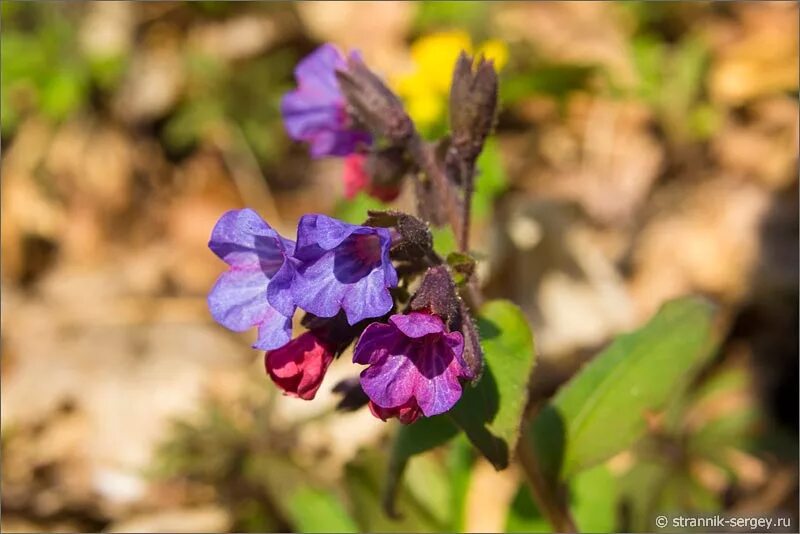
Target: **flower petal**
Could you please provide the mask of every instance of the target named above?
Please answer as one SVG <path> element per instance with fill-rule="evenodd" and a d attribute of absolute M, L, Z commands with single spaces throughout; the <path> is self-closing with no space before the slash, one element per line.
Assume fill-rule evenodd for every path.
<path fill-rule="evenodd" d="M 410 347 L 401 339 L 394 338 L 394 344 L 389 346 L 383 351 L 372 354 L 378 358 L 372 360 L 371 365 L 360 374 L 362 387 L 369 398 L 379 406 L 386 408 L 394 408 L 402 405 L 409 401 L 414 395 L 416 383 L 419 375 L 412 361 L 405 356 Z"/>
<path fill-rule="evenodd" d="M 269 281 L 265 274 L 259 269 L 232 269 L 220 275 L 208 296 L 208 305 L 214 319 L 228 329 L 239 332 L 244 331 L 261 322 L 270 306 L 267 300 L 267 288 Z"/>
<path fill-rule="evenodd" d="M 348 322 L 353 325 L 367 318 L 380 317 L 390 312 L 394 303 L 387 284 L 385 274 L 382 269 L 375 269 L 368 275 L 346 289 L 342 302 L 342 307 L 345 311 Z"/>
<path fill-rule="evenodd" d="M 287 258 L 283 265 L 272 277 L 267 288 L 267 299 L 271 306 L 287 317 L 291 317 L 296 309 L 296 305 L 292 296 L 291 287 L 295 274 L 296 265 L 293 259 Z"/>
<path fill-rule="evenodd" d="M 344 308 L 348 321 L 352 325 L 366 318 L 382 316 L 391 310 L 393 301 L 388 288 L 397 285 L 397 276 L 389 257 L 391 236 L 387 229 L 352 225 L 320 214 L 313 214 L 302 217 L 298 226 L 298 244 L 294 255 L 298 262 L 292 286 L 292 296 L 297 306 L 319 317 L 331 317 Z"/>
<path fill-rule="evenodd" d="M 219 257 L 231 266 L 248 267 L 259 267 L 270 275 L 279 269 L 282 265 L 285 254 L 294 254 L 294 242 L 282 237 L 274 230 L 252 209 L 229 210 L 220 218 L 213 229 L 209 243 L 209 248 Z"/>
<path fill-rule="evenodd" d="M 351 224 L 320 214 L 306 214 L 299 220 L 297 233 L 298 243 L 296 255 L 299 259 L 307 259 L 307 257 L 317 255 L 309 247 L 317 246 L 326 251 L 333 250 L 355 231 L 365 227 Z"/>
<path fill-rule="evenodd" d="M 345 68 L 346 64 L 342 55 L 334 45 L 327 43 L 322 45 L 298 63 L 294 70 L 295 77 L 300 85 L 304 87 L 335 92 L 339 92 L 339 87 L 335 75 L 335 69 Z"/>
<path fill-rule="evenodd" d="M 313 399 L 321 384 L 328 367 L 333 360 L 333 353 L 311 332 L 306 332 L 279 349 L 267 352 L 265 359 L 266 370 L 274 382 L 288 395 L 294 396 L 307 400 Z"/>
<path fill-rule="evenodd" d="M 271 350 L 279 348 L 283 346 L 291 340 L 292 328 L 292 315 L 285 316 L 270 306 L 264 317 L 263 321 L 259 324 L 257 341 L 251 347 L 262 350 Z"/>
<path fill-rule="evenodd" d="M 461 365 L 451 352 L 448 358 L 449 349 L 441 340 L 436 343 L 424 343 L 425 350 L 418 353 L 414 363 L 418 373 L 414 386 L 414 395 L 421 410 L 426 417 L 443 413 L 451 409 L 461 397 L 462 388 L 458 378 L 461 373 Z"/>
<path fill-rule="evenodd" d="M 281 111 L 287 132 L 293 139 L 309 142 L 312 157 L 317 158 L 330 155 L 341 156 L 353 153 L 360 144 L 370 145 L 371 136 L 366 132 L 351 129 L 350 120 L 345 109 L 346 104 L 335 75 L 335 70 L 347 68 L 344 59 L 334 46 L 327 44 L 320 47 L 299 63 L 295 70 L 295 76 L 298 82 L 298 88 L 284 95 L 281 102 Z"/>
<path fill-rule="evenodd" d="M 334 317 L 341 308 L 345 286 L 335 279 L 334 270 L 334 252 L 326 252 L 314 261 L 302 264 L 298 268 L 291 289 L 294 302 L 302 309 L 320 317 Z"/>
<path fill-rule="evenodd" d="M 279 347 L 290 339 L 291 329 L 291 315 L 285 316 L 270 305 L 267 299 L 267 291 L 269 281 L 260 269 L 241 269 L 235 268 L 221 274 L 208 296 L 208 305 L 211 313 L 215 320 L 230 330 L 242 332 L 256 325 L 259 325 L 259 337 L 253 347 L 267 350 Z"/>
<path fill-rule="evenodd" d="M 372 323 L 364 330 L 355 347 L 353 353 L 353 362 L 367 365 L 381 359 L 381 355 L 389 349 L 395 342 L 394 340 L 397 335 L 397 330 L 390 325 L 381 323 Z"/>
<path fill-rule="evenodd" d="M 419 338 L 429 334 L 438 333 L 442 333 L 446 330 L 444 324 L 441 318 L 433 314 L 417 312 L 412 312 L 406 315 L 394 315 L 388 320 L 393 324 L 405 335 L 412 338 Z"/>

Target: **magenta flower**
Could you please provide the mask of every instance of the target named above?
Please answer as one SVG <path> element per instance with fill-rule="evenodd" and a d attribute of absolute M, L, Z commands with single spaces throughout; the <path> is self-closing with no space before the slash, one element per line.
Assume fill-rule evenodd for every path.
<path fill-rule="evenodd" d="M 252 347 L 265 350 L 278 348 L 288 342 L 291 337 L 292 322 L 295 306 L 291 296 L 291 283 L 294 277 L 295 266 L 291 256 L 295 249 L 295 243 L 279 235 L 251 209 L 229 210 L 219 219 L 212 232 L 208 247 L 231 267 L 220 276 L 208 295 L 208 305 L 213 318 L 225 327 L 238 332 L 258 326 L 258 338 Z"/>
<path fill-rule="evenodd" d="M 281 110 L 287 132 L 293 139 L 310 143 L 312 157 L 317 158 L 327 156 L 343 156 L 353 153 L 359 145 L 367 145 L 371 143 L 370 133 L 354 128 L 346 107 L 346 101 L 340 89 L 335 73 L 336 69 L 343 70 L 347 68 L 345 59 L 333 45 L 327 44 L 321 46 L 300 62 L 295 69 L 295 77 L 299 87 L 283 96 Z"/>
<path fill-rule="evenodd" d="M 394 416 L 403 424 L 410 424 L 417 420 L 423 414 L 413 397 L 401 406 L 393 408 L 383 408 L 377 405 L 371 400 L 367 403 L 372 414 L 383 421 L 386 421 Z"/>
<path fill-rule="evenodd" d="M 372 323 L 362 334 L 354 350 L 353 362 L 370 366 L 360 374 L 362 388 L 375 406 L 372 411 L 379 417 L 397 415 L 413 420 L 415 405 L 427 417 L 443 413 L 451 409 L 461 397 L 462 389 L 459 379 L 473 378 L 462 356 L 464 345 L 462 334 L 458 332 L 448 332 L 444 323 L 438 316 L 420 312 L 413 312 L 407 315 L 392 315 L 388 324 Z"/>
<path fill-rule="evenodd" d="M 313 332 L 309 331 L 302 334 L 285 345 L 277 349 L 268 351 L 265 356 L 265 365 L 267 372 L 275 384 L 283 390 L 285 394 L 307 400 L 313 399 L 322 382 L 325 374 L 334 357 L 334 352 L 328 344 Z"/>
<path fill-rule="evenodd" d="M 343 179 L 345 187 L 345 197 L 352 200 L 360 191 L 364 191 L 369 195 L 384 202 L 390 202 L 396 199 L 400 193 L 400 189 L 399 184 L 395 184 L 379 185 L 372 182 L 366 168 L 367 162 L 367 156 L 363 154 L 351 154 L 344 159 L 343 174 Z"/>
<path fill-rule="evenodd" d="M 398 285 L 397 273 L 388 256 L 392 238 L 388 229 L 353 225 L 319 214 L 310 214 L 302 217 L 298 225 L 297 244 L 294 256 L 298 262 L 294 281 L 292 285 L 292 295 L 297 306 L 319 317 L 332 317 L 343 309 L 351 326 L 364 319 L 378 317 L 387 314 L 393 306 L 393 300 L 388 288 Z"/>

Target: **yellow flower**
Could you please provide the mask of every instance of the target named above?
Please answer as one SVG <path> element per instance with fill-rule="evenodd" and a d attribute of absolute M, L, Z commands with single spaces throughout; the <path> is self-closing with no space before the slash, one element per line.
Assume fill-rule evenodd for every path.
<path fill-rule="evenodd" d="M 459 54 L 463 49 L 472 55 L 473 49 L 470 37 L 465 31 L 456 30 L 436 33 L 421 37 L 411 45 L 410 51 L 413 67 L 409 72 L 396 76 L 393 80 L 393 84 L 400 95 L 405 101 L 412 119 L 423 129 L 435 124 L 442 118 L 445 111 L 453 69 Z M 478 47 L 477 54 L 493 60 L 498 71 L 508 60 L 508 51 L 506 45 L 500 40 L 488 40 Z"/>

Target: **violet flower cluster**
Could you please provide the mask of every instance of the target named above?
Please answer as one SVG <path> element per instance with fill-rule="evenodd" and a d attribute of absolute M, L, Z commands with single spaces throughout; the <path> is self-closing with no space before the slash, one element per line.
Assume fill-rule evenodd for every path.
<path fill-rule="evenodd" d="M 258 333 L 253 347 L 265 351 L 265 371 L 285 394 L 309 400 L 314 398 L 332 361 L 354 343 L 353 362 L 364 367 L 357 382 L 344 381 L 333 389 L 345 395 L 341 407 L 351 409 L 366 405 L 382 421 L 394 417 L 405 423 L 447 412 L 460 400 L 463 382 L 477 379 L 482 368 L 477 332 L 447 267 L 434 251 L 427 222 L 397 211 L 373 212 L 364 225 L 354 225 L 320 214 L 305 214 L 298 222 L 295 240 L 282 236 L 250 208 L 225 212 L 213 229 L 208 247 L 229 266 L 208 294 L 208 306 L 215 321 L 238 333 L 255 327 Z M 420 154 L 417 133 L 397 97 L 367 68 L 355 51 L 346 57 L 331 45 L 323 45 L 299 63 L 295 71 L 298 87 L 283 97 L 281 108 L 288 135 L 309 145 L 311 157 L 344 156 L 348 195 L 363 190 L 389 201 L 397 195 L 401 178 L 422 170 L 409 165 L 409 154 Z M 305 312 L 301 322 L 306 331 L 293 338 L 293 320 L 298 309 Z M 424 213 L 441 208 L 433 197 Z M 465 142 L 463 135 L 453 141 L 456 153 Z M 414 295 L 408 291 L 417 278 L 421 280 Z M 473 76 L 468 67 L 461 77 Z M 474 104 L 465 111 L 475 114 Z M 465 88 L 461 92 L 474 99 Z"/>
<path fill-rule="evenodd" d="M 459 379 L 473 377 L 463 359 L 464 343 L 461 332 L 450 332 L 440 316 L 418 311 L 387 316 L 395 305 L 390 290 L 398 285 L 398 274 L 390 258 L 392 235 L 387 228 L 349 224 L 321 214 L 304 215 L 299 221 L 296 242 L 283 237 L 251 209 L 225 212 L 213 230 L 208 247 L 230 266 L 219 278 L 208 296 L 209 310 L 216 321 L 235 332 L 256 327 L 259 335 L 252 347 L 266 350 L 265 364 L 268 374 L 285 393 L 305 399 L 313 399 L 344 338 L 352 339 L 363 329 L 354 351 L 353 362 L 369 366 L 361 375 L 360 384 L 369 399 L 372 412 L 383 420 L 395 415 L 405 422 L 411 422 L 420 415 L 431 416 L 448 411 L 462 395 Z M 298 307 L 317 319 L 317 325 L 292 340 L 292 319 Z M 336 326 L 338 341 L 330 331 L 332 322 L 342 323 L 340 314 L 347 322 Z M 367 321 L 388 316 L 388 322 Z"/>
<path fill-rule="evenodd" d="M 333 157 L 344 157 L 343 178 L 346 196 L 351 199 L 360 191 L 387 202 L 396 198 L 400 194 L 399 181 L 402 175 L 394 174 L 382 180 L 369 180 L 376 173 L 367 171 L 367 167 L 376 165 L 374 160 L 381 158 L 380 152 L 373 152 L 373 137 L 349 108 L 336 75 L 336 70 L 347 71 L 348 61 L 361 62 L 359 52 L 352 52 L 347 59 L 331 44 L 324 44 L 298 63 L 294 73 L 299 87 L 283 96 L 281 110 L 286 130 L 291 138 L 308 144 L 312 158 Z"/>

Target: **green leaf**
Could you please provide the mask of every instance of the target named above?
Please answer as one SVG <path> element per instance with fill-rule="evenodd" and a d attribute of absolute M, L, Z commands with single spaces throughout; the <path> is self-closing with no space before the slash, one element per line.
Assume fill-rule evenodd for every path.
<path fill-rule="evenodd" d="M 487 140 L 477 161 L 477 172 L 475 180 L 475 189 L 471 207 L 473 216 L 479 219 L 484 218 L 489 215 L 495 199 L 506 189 L 508 181 L 496 138 L 491 137 Z"/>
<path fill-rule="evenodd" d="M 521 484 L 513 500 L 506 519 L 505 532 L 512 533 L 553 532 L 553 529 L 549 522 L 542 514 L 532 499 L 529 488 L 526 484 Z"/>
<path fill-rule="evenodd" d="M 455 236 L 452 230 L 449 226 L 437 227 L 431 226 L 431 233 L 433 238 L 434 250 L 441 256 L 446 257 L 457 250 L 457 245 Z"/>
<path fill-rule="evenodd" d="M 408 492 L 406 488 L 401 486 L 398 493 L 398 507 L 403 513 L 399 517 L 393 518 L 385 514 L 380 504 L 380 485 L 387 475 L 386 467 L 387 461 L 386 454 L 373 450 L 364 450 L 359 453 L 354 461 L 347 464 L 345 468 L 345 482 L 352 505 L 353 512 L 362 531 L 373 532 L 430 532 L 446 530 L 446 526 L 437 521 L 423 505 Z"/>
<path fill-rule="evenodd" d="M 483 376 L 474 387 L 466 387 L 461 400 L 450 413 L 453 419 L 465 432 L 470 440 L 498 470 L 508 465 L 510 451 L 515 448 L 519 435 L 519 429 L 528 394 L 527 383 L 535 362 L 533 338 L 526 319 L 521 310 L 510 301 L 496 300 L 487 303 L 482 307 L 478 316 L 478 323 L 485 364 Z"/>
<path fill-rule="evenodd" d="M 650 411 L 662 409 L 669 399 L 681 392 L 698 368 L 712 353 L 714 342 L 712 334 L 712 307 L 707 301 L 697 298 L 683 298 L 666 303 L 650 322 L 635 332 L 619 337 L 574 377 L 542 411 L 531 426 L 532 439 L 542 464 L 552 479 L 557 475 L 567 479 L 581 470 L 596 465 L 633 444 L 646 430 L 645 415 Z"/>
<path fill-rule="evenodd" d="M 462 432 L 451 444 L 447 460 L 447 465 L 450 482 L 450 531 L 455 532 L 464 532 L 466 498 L 475 458 L 472 446 Z"/>
<path fill-rule="evenodd" d="M 442 1 L 426 1 L 418 3 L 418 9 L 416 17 L 416 27 L 423 32 L 434 30 L 443 26 L 452 26 L 460 28 L 476 28 L 484 26 L 487 17 L 488 5 L 482 2 Z"/>
<path fill-rule="evenodd" d="M 648 531 L 653 528 L 652 521 L 655 516 L 655 511 L 661 492 L 674 468 L 665 462 L 655 459 L 639 460 L 620 478 L 618 485 L 628 517 L 623 529 L 632 532 Z"/>
<path fill-rule="evenodd" d="M 446 442 L 458 433 L 458 429 L 448 420 L 445 415 L 428 418 L 423 418 L 410 425 L 403 425 L 397 431 L 390 456 L 388 471 L 383 490 L 383 508 L 389 516 L 396 516 L 395 507 L 395 502 L 402 480 L 403 474 L 411 457 L 429 450 Z"/>
<path fill-rule="evenodd" d="M 452 268 L 455 283 L 460 286 L 464 284 L 471 276 L 473 274 L 476 267 L 476 259 L 467 254 L 459 252 L 451 252 L 446 259 L 447 264 Z"/>
<path fill-rule="evenodd" d="M 291 497 L 289 507 L 294 525 L 299 532 L 309 533 L 322 532 L 338 532 L 342 533 L 359 532 L 358 527 L 350 516 L 342 503 L 333 493 L 313 489 L 305 487 L 299 490 Z"/>
<path fill-rule="evenodd" d="M 367 219 L 369 211 L 376 211 L 386 209 L 386 205 L 381 201 L 370 196 L 363 192 L 359 192 L 353 199 L 343 199 L 338 202 L 334 210 L 335 217 L 352 224 L 361 224 Z"/>
<path fill-rule="evenodd" d="M 577 474 L 570 485 L 571 492 L 570 507 L 579 531 L 584 532 L 612 532 L 617 530 L 617 522 L 616 513 L 619 491 L 617 481 L 605 465 L 600 465 Z"/>
<path fill-rule="evenodd" d="M 405 477 L 405 485 L 409 492 L 443 528 L 447 529 L 451 519 L 450 508 L 450 482 L 446 467 L 436 451 L 415 456 L 409 461 Z"/>
<path fill-rule="evenodd" d="M 570 510 L 580 532 L 613 532 L 618 530 L 616 512 L 620 493 L 617 481 L 606 466 L 602 465 L 581 473 L 570 483 Z M 546 517 L 542 514 L 533 500 L 527 484 L 521 484 L 509 510 L 506 522 L 506 532 L 552 532 L 553 529 Z"/>
<path fill-rule="evenodd" d="M 500 98 L 507 106 L 536 94 L 563 98 L 571 92 L 585 88 L 596 69 L 591 65 L 583 65 L 555 63 L 547 64 L 540 63 L 527 67 L 523 72 L 506 76 L 500 87 Z"/>

